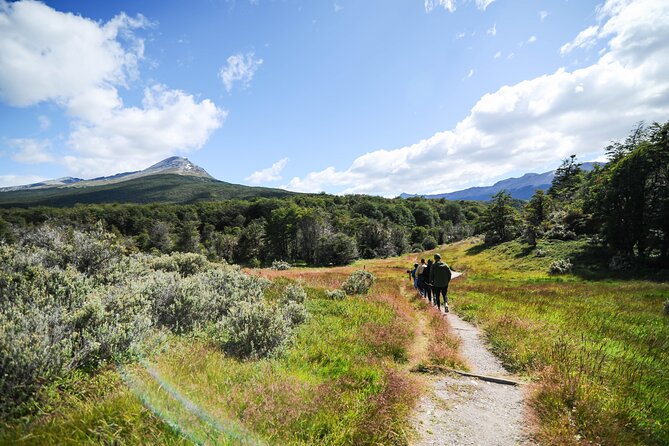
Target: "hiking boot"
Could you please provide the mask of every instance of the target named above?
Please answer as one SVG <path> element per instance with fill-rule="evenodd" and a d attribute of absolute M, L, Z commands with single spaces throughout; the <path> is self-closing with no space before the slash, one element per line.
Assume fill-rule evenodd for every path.
<path fill-rule="evenodd" d="M 444 306 L 444 311 L 445 313 L 449 313 L 449 308 L 447 304 L 445 305 Z"/>

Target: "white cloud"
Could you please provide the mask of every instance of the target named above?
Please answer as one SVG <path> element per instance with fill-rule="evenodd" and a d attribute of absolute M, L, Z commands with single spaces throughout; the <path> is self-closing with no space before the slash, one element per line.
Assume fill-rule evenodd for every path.
<path fill-rule="evenodd" d="M 465 32 L 461 32 L 457 34 L 456 35 L 456 40 L 459 40 L 465 37 L 466 35 L 466 33 Z"/>
<path fill-rule="evenodd" d="M 432 12 L 435 8 L 442 7 L 443 9 L 452 13 L 456 10 L 456 0 L 424 0 L 424 7 L 426 12 L 428 13 Z M 482 11 L 485 11 L 489 5 L 493 3 L 496 0 L 476 0 L 475 3 L 477 8 Z M 466 4 L 471 2 L 471 0 L 462 0 L 460 3 Z"/>
<path fill-rule="evenodd" d="M 598 37 L 609 36 L 607 51 L 592 65 L 572 71 L 564 69 L 499 89 L 480 98 L 468 115 L 452 129 L 440 132 L 415 144 L 392 150 L 379 150 L 365 154 L 355 159 L 349 168 L 339 171 L 331 167 L 293 179 L 285 186 L 291 190 L 316 192 L 336 189 L 343 193 L 375 193 L 385 195 L 396 195 L 401 192 L 427 193 L 444 192 L 487 183 L 511 172 L 526 171 L 558 165 L 561 159 L 574 153 L 584 156 L 598 157 L 609 140 L 624 136 L 636 121 L 665 121 L 669 115 L 669 3 L 664 0 L 643 0 L 628 2 L 609 0 L 600 10 L 602 24 Z"/>
<path fill-rule="evenodd" d="M 549 13 L 546 11 L 541 10 L 538 14 L 540 18 L 541 22 L 542 22 L 548 17 Z"/>
<path fill-rule="evenodd" d="M 496 0 L 476 0 L 476 2 L 477 8 L 483 11 L 485 11 L 489 5 L 493 3 Z"/>
<path fill-rule="evenodd" d="M 565 44 L 560 48 L 560 52 L 564 55 L 569 53 L 573 50 L 577 48 L 587 48 L 591 47 L 596 43 L 598 35 L 599 29 L 599 25 L 593 25 L 580 32 L 572 41 Z"/>
<path fill-rule="evenodd" d="M 122 13 L 103 24 L 77 15 L 59 12 L 44 4 L 28 1 L 9 3 L 0 1 L 0 100 L 12 106 L 25 107 L 44 102 L 51 102 L 62 108 L 72 120 L 72 130 L 66 141 L 71 153 L 46 155 L 34 147 L 21 150 L 14 156 L 23 162 L 44 162 L 48 159 L 66 165 L 70 171 L 82 176 L 94 176 L 115 173 L 121 170 L 135 170 L 178 152 L 184 153 L 200 148 L 215 129 L 221 126 L 226 113 L 207 99 L 197 102 L 191 94 L 157 85 L 146 89 L 142 107 L 127 107 L 120 96 L 117 87 L 125 87 L 139 76 L 138 64 L 144 57 L 144 43 L 134 32 L 152 25 L 142 16 L 130 17 Z M 40 119 L 44 128 L 49 119 Z"/>
<path fill-rule="evenodd" d="M 429 13 L 437 7 L 443 7 L 443 9 L 450 12 L 454 12 L 456 8 L 455 1 L 453 0 L 425 0 L 424 5 L 425 11 Z"/>
<path fill-rule="evenodd" d="M 14 106 L 29 106 L 44 101 L 65 102 L 101 85 L 122 85 L 137 74 L 137 63 L 143 56 L 143 41 L 132 37 L 132 30 L 146 26 L 148 22 L 141 16 L 131 18 L 122 13 L 103 25 L 77 15 L 59 12 L 41 3 L 28 1 L 9 3 L 2 1 L 0 7 L 0 100 Z M 124 47 L 119 40 L 121 36 L 131 44 Z"/>
<path fill-rule="evenodd" d="M 501 58 L 502 54 L 502 52 L 501 51 L 497 51 L 494 56 L 494 59 L 498 59 Z"/>
<path fill-rule="evenodd" d="M 290 158 L 283 158 L 275 163 L 270 167 L 253 173 L 245 179 L 255 184 L 267 183 L 267 182 L 279 180 L 282 178 L 281 173 L 287 164 Z"/>
<path fill-rule="evenodd" d="M 495 36 L 497 32 L 496 28 L 496 24 L 495 23 L 492 27 L 487 30 L 487 34 L 490 35 Z"/>
<path fill-rule="evenodd" d="M 343 6 L 336 2 L 334 4 L 334 12 L 336 13 L 341 11 L 342 9 L 343 11 Z"/>
<path fill-rule="evenodd" d="M 44 115 L 39 115 L 38 118 L 40 129 L 44 131 L 45 130 L 49 129 L 51 125 L 51 121 L 48 117 Z"/>
<path fill-rule="evenodd" d="M 223 82 L 226 89 L 229 93 L 231 91 L 235 82 L 240 81 L 245 89 L 248 87 L 256 72 L 263 62 L 263 59 L 256 59 L 253 51 L 245 54 L 239 53 L 233 55 L 227 58 L 227 64 L 219 69 L 219 76 Z"/>
<path fill-rule="evenodd" d="M 0 187 L 6 187 L 23 185 L 36 183 L 41 182 L 47 180 L 44 177 L 36 175 L 21 175 L 9 174 L 7 175 L 0 175 Z"/>
<path fill-rule="evenodd" d="M 17 150 L 12 155 L 13 160 L 21 163 L 32 164 L 53 162 L 54 158 L 50 152 L 51 144 L 49 140 L 40 140 L 25 138 L 26 139 L 20 138 L 8 141 L 10 146 Z"/>
<path fill-rule="evenodd" d="M 532 43 L 536 42 L 537 39 L 536 36 L 532 35 L 529 39 L 528 37 L 527 43 Z"/>
<path fill-rule="evenodd" d="M 471 67 L 468 73 L 465 78 L 467 79 L 471 78 L 474 74 L 474 69 L 472 68 Z"/>

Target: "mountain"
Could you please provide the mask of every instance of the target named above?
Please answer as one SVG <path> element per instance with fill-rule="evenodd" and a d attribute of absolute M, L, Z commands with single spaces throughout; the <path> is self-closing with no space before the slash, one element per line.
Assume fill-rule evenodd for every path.
<path fill-rule="evenodd" d="M 443 198 L 449 200 L 459 200 L 486 201 L 490 200 L 492 196 L 502 190 L 506 190 L 513 198 L 528 200 L 534 193 L 538 189 L 546 190 L 550 187 L 555 174 L 555 170 L 539 174 L 535 173 L 528 173 L 518 178 L 510 178 L 499 181 L 491 186 L 475 187 L 448 193 L 429 195 L 423 195 L 401 194 L 400 198 L 408 198 L 416 196 L 433 199 Z M 599 163 L 591 162 L 581 164 L 581 168 L 585 171 L 592 171 Z"/>
<path fill-rule="evenodd" d="M 141 171 L 120 173 L 115 175 L 87 180 L 69 177 L 22 186 L 0 189 L 0 207 L 49 206 L 72 206 L 78 203 L 149 203 L 156 202 L 189 203 L 200 201 L 230 199 L 244 199 L 258 197 L 278 197 L 292 195 L 292 192 L 279 189 L 246 186 L 219 181 L 210 176 L 204 169 L 181 157 L 170 157 Z"/>

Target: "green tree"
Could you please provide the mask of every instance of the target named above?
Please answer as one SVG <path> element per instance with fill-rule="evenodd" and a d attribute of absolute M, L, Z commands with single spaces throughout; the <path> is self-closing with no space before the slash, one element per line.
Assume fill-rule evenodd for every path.
<path fill-rule="evenodd" d="M 539 189 L 534 194 L 524 208 L 525 235 L 526 240 L 530 245 L 535 246 L 537 237 L 541 237 L 543 234 L 543 226 L 549 215 L 551 204 L 551 200 L 549 196 L 545 194 L 543 190 Z"/>
<path fill-rule="evenodd" d="M 518 231 L 519 221 L 518 212 L 512 205 L 512 197 L 504 190 L 493 195 L 492 200 L 483 216 L 482 223 L 482 228 L 485 234 L 485 241 L 489 244 L 493 244 L 511 240 L 516 237 Z"/>

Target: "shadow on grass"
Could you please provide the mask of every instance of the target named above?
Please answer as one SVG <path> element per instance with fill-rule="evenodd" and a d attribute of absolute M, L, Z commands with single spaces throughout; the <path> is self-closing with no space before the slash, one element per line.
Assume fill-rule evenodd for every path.
<path fill-rule="evenodd" d="M 665 268 L 661 268 L 651 265 L 638 264 L 634 265 L 629 269 L 621 271 L 614 271 L 609 268 L 609 263 L 614 254 L 610 249 L 596 245 L 586 245 L 572 252 L 571 259 L 574 266 L 572 274 L 582 279 L 592 281 L 620 281 L 643 280 L 657 282 L 669 282 L 669 270 Z"/>
<path fill-rule="evenodd" d="M 484 251 L 488 249 L 492 248 L 496 245 L 488 245 L 484 243 L 480 243 L 469 248 L 465 251 L 466 255 L 470 256 L 479 254 Z"/>

